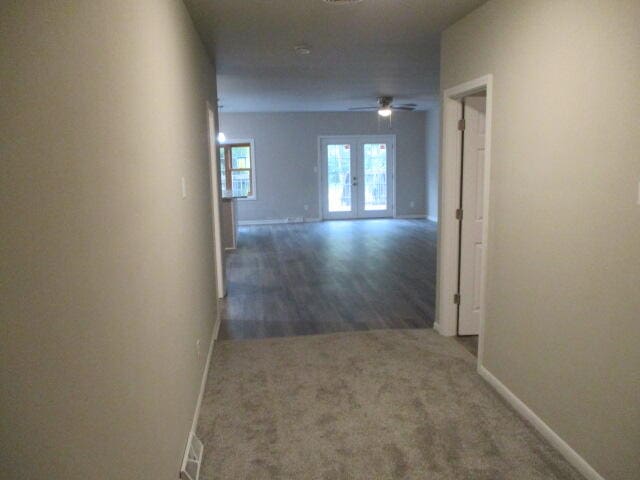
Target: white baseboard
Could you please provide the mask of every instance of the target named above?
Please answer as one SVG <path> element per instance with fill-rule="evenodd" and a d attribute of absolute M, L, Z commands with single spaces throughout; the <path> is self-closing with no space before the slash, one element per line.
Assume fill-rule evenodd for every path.
<path fill-rule="evenodd" d="M 433 222 L 438 223 L 438 217 L 429 215 L 428 214 L 427 219 Z"/>
<path fill-rule="evenodd" d="M 254 220 L 246 220 L 238 221 L 238 226 L 264 225 L 278 224 L 301 223 L 319 222 L 322 220 L 319 218 L 295 217 L 289 218 L 274 219 Z"/>
<path fill-rule="evenodd" d="M 583 458 L 574 450 L 555 432 L 522 401 L 501 382 L 483 366 L 478 366 L 478 372 L 509 404 L 544 437 L 556 450 L 588 480 L 604 480 L 604 478 Z"/>
<path fill-rule="evenodd" d="M 422 219 L 426 218 L 426 215 L 424 214 L 409 214 L 405 215 L 396 215 L 395 218 L 400 219 Z"/>
<path fill-rule="evenodd" d="M 213 348 L 214 344 L 217 339 L 221 321 L 218 315 L 214 325 L 211 338 L 201 382 L 200 390 L 197 401 L 191 428 L 191 432 L 196 432 L 197 425 L 201 406 L 206 386 Z"/>
<path fill-rule="evenodd" d="M 240 220 L 237 222 L 239 226 L 263 225 L 265 225 L 287 223 L 286 219 L 269 219 L 267 220 Z"/>

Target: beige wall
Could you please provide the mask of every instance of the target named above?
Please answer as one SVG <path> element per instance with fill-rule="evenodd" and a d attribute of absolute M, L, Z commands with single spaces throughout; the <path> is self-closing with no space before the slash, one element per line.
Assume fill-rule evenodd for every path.
<path fill-rule="evenodd" d="M 439 166 L 440 144 L 440 113 L 441 111 L 440 106 L 436 106 L 426 112 L 426 204 L 427 218 L 433 221 L 438 221 L 439 195 Z"/>
<path fill-rule="evenodd" d="M 0 477 L 39 479 L 175 479 L 191 424 L 216 311 L 205 99 L 216 99 L 214 73 L 182 3 L 176 0 L 7 1 L 0 5 L 0 122 L 1 268 L 0 379 L 1 384 Z M 187 178 L 188 196 L 181 197 L 181 176 Z M 195 350 L 198 338 L 202 344 L 200 356 Z"/>
<path fill-rule="evenodd" d="M 494 76 L 494 99 L 485 366 L 608 480 L 637 479 L 640 470 L 640 207 L 637 203 L 640 168 L 640 6 L 638 0 L 497 1 L 491 1 L 443 33 L 441 85 L 444 89 L 491 72 Z"/>

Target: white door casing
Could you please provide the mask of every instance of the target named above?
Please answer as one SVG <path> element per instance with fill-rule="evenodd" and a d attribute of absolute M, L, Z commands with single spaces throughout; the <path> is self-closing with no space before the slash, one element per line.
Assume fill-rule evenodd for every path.
<path fill-rule="evenodd" d="M 464 98 L 464 112 L 465 126 L 463 134 L 462 175 L 462 211 L 460 249 L 460 300 L 458 316 L 458 335 L 479 335 L 483 292 L 484 290 L 483 257 L 485 253 L 484 236 L 484 203 L 486 96 L 475 95 Z"/>
<path fill-rule="evenodd" d="M 456 217 L 456 209 L 460 207 L 462 132 L 458 130 L 458 124 L 463 112 L 462 103 L 464 98 L 482 92 L 486 94 L 484 172 L 483 196 L 484 244 L 483 266 L 482 270 L 484 290 L 481 294 L 480 323 L 478 343 L 478 366 L 483 366 L 484 346 L 484 331 L 486 304 L 485 292 L 489 287 L 486 267 L 490 254 L 490 215 L 491 165 L 492 161 L 491 148 L 493 104 L 493 77 L 491 73 L 446 89 L 442 93 L 442 126 L 439 187 L 438 261 L 436 288 L 436 320 L 433 328 L 444 336 L 452 336 L 457 334 L 459 305 L 454 302 L 455 296 L 459 291 L 460 224 Z"/>
<path fill-rule="evenodd" d="M 223 298 L 226 294 L 226 275 L 221 230 L 222 226 L 221 215 L 221 205 L 220 178 L 218 154 L 218 146 L 216 141 L 217 135 L 215 127 L 215 113 L 208 101 L 207 103 L 208 135 L 210 162 L 210 178 L 212 198 L 212 211 L 213 217 L 212 221 L 214 242 L 214 254 L 216 269 L 216 292 L 218 298 Z"/>

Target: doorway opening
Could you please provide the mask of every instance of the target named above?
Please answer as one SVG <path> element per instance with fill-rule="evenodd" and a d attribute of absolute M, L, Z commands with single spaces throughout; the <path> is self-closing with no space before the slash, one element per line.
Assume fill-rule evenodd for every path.
<path fill-rule="evenodd" d="M 341 136 L 319 137 L 320 151 L 320 204 L 322 208 L 322 218 L 326 220 L 393 217 L 395 212 L 395 135 L 363 135 L 361 136 Z"/>
<path fill-rule="evenodd" d="M 440 183 L 440 219 L 438 243 L 438 297 L 435 327 L 442 335 L 455 336 L 471 351 L 477 355 L 479 366 L 482 362 L 488 235 L 492 87 L 492 77 L 488 75 L 444 91 L 443 99 L 441 172 Z"/>
<path fill-rule="evenodd" d="M 223 241 L 227 235 L 224 230 L 237 232 L 237 248 L 226 254 L 227 296 L 220 306 L 221 339 L 245 339 L 387 329 L 432 329 L 435 316 L 436 248 L 437 224 L 426 219 L 426 179 L 422 169 L 426 161 L 426 112 L 399 112 L 395 114 L 393 128 L 380 121 L 377 112 L 296 113 L 288 114 L 274 112 L 261 114 L 239 113 L 221 115 L 221 130 L 225 131 L 220 168 L 225 174 L 221 190 L 227 190 L 230 179 L 233 195 L 238 190 L 229 174 L 235 168 L 252 169 L 245 177 L 243 193 L 251 193 L 250 180 L 256 179 L 257 197 L 255 201 L 222 200 Z M 237 209 L 237 215 L 227 213 L 230 205 Z"/>

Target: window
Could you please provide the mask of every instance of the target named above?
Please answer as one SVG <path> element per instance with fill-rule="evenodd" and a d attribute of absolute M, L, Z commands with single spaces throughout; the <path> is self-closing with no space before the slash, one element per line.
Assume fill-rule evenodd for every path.
<path fill-rule="evenodd" d="M 231 192 L 234 196 L 251 198 L 255 198 L 255 177 L 252 141 L 244 141 L 242 142 L 233 142 L 220 146 L 219 151 L 221 187 L 223 191 Z"/>

